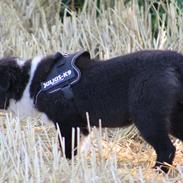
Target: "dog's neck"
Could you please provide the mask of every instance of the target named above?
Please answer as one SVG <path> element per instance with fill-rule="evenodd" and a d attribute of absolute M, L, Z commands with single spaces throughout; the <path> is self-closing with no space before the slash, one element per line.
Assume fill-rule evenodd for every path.
<path fill-rule="evenodd" d="M 37 56 L 39 57 L 35 57 L 31 62 L 30 70 L 29 71 L 29 76 L 28 83 L 27 83 L 25 88 L 22 94 L 22 96 L 19 100 L 11 99 L 10 98 L 9 104 L 8 111 L 10 111 L 16 114 L 21 119 L 26 117 L 29 116 L 35 115 L 36 111 L 33 104 L 33 98 L 31 98 L 30 91 L 31 90 L 30 87 L 32 83 L 33 78 L 39 64 L 43 58 L 42 56 Z M 21 67 L 23 67 L 25 63 L 24 61 L 18 62 L 17 60 L 17 64 Z"/>
<path fill-rule="evenodd" d="M 34 105 L 34 99 L 41 86 L 41 82 L 45 79 L 55 63 L 55 60 L 52 54 L 48 56 L 38 56 L 33 59 L 30 61 L 29 78 L 23 91 L 22 90 L 21 98 L 17 99 L 19 100 L 14 99 L 10 99 L 9 104 L 8 111 L 10 111 L 14 113 L 19 116 L 20 119 L 27 118 L 25 117 L 32 116 L 34 117 L 39 113 Z M 17 59 L 17 63 L 19 67 L 24 67 L 25 65 L 28 61 L 18 61 Z M 22 77 L 24 77 L 23 74 Z"/>
<path fill-rule="evenodd" d="M 17 80 L 23 80 L 24 85 L 25 86 L 21 88 L 20 96 L 19 98 L 15 98 L 15 97 L 9 99 L 9 103 L 8 110 L 14 113 L 20 117 L 20 119 L 21 119 L 28 116 L 35 116 L 37 112 L 38 108 L 37 107 L 34 103 L 38 93 L 39 92 L 41 88 L 41 84 L 47 77 L 51 71 L 55 64 L 58 58 L 54 55 L 51 55 L 47 56 L 38 56 L 31 60 L 29 65 L 30 67 L 28 71 L 27 70 L 26 75 L 28 75 L 28 79 L 26 81 L 25 80 L 20 78 L 24 78 L 25 73 L 24 71 L 24 75 L 21 71 L 26 69 L 23 69 L 28 61 L 16 61 L 16 65 L 18 65 L 20 72 L 20 74 Z M 78 65 L 79 69 L 81 69 L 81 70 L 88 65 L 89 65 L 90 61 L 88 54 L 84 53 L 82 53 L 79 57 L 80 61 Z M 22 86 L 21 82 L 17 83 L 19 84 L 15 84 L 16 88 L 16 91 L 18 87 Z M 40 107 L 39 110 L 41 110 Z"/>

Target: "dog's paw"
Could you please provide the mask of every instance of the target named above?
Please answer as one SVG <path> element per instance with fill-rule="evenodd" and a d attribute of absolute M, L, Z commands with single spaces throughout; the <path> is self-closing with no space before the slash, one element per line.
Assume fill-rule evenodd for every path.
<path fill-rule="evenodd" d="M 157 173 L 162 174 L 167 174 L 169 170 L 169 168 L 167 166 L 163 165 L 158 166 L 154 165 L 156 166 L 152 167 Z"/>

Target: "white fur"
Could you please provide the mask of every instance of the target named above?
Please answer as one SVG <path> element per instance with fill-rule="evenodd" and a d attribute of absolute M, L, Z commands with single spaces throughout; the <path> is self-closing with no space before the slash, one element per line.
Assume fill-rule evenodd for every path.
<path fill-rule="evenodd" d="M 90 133 L 87 137 L 84 135 L 82 133 L 80 138 L 81 138 L 80 142 L 81 141 L 80 147 L 80 151 L 82 154 L 87 155 L 89 151 L 91 144 L 91 140 Z"/>
<path fill-rule="evenodd" d="M 17 61 L 17 64 L 21 67 L 25 64 L 26 60 L 22 60 L 18 58 L 17 57 L 16 63 Z"/>
<path fill-rule="evenodd" d="M 33 77 L 38 65 L 41 61 L 43 58 L 43 56 L 37 56 L 32 60 L 30 72 L 30 77 L 26 87 L 23 93 L 22 98 L 18 101 L 13 100 L 15 99 L 10 99 L 10 103 L 8 109 L 10 111 L 14 113 L 19 116 L 20 119 L 22 119 L 28 116 L 32 116 L 36 114 L 37 111 L 35 110 L 33 102 L 33 99 L 30 98 L 30 87 Z M 21 67 L 23 64 L 23 62 L 19 60 L 17 62 Z"/>
<path fill-rule="evenodd" d="M 41 114 L 40 119 L 43 124 L 47 124 L 52 122 L 48 119 L 48 118 L 46 114 L 42 113 Z"/>

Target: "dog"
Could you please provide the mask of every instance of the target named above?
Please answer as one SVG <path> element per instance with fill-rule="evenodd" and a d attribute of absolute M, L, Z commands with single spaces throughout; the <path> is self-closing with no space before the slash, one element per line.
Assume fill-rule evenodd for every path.
<path fill-rule="evenodd" d="M 176 149 L 170 139 L 168 134 L 170 134 L 183 141 L 183 55 L 173 51 L 149 50 L 145 50 L 101 61 L 95 59 L 91 59 L 88 52 L 80 52 L 67 57 L 58 52 L 52 55 L 44 56 L 40 56 L 27 60 L 23 60 L 13 57 L 8 57 L 0 59 L 0 108 L 10 111 L 17 114 L 22 117 L 33 115 L 38 111 L 44 117 L 52 121 L 55 126 L 59 128 L 61 134 L 65 139 L 65 154 L 67 158 L 71 158 L 72 154 L 71 144 L 72 128 L 80 127 L 80 132 L 87 138 L 89 132 L 85 115 L 87 111 L 90 116 L 90 126 L 98 126 L 98 119 L 102 119 L 102 127 L 107 127 L 111 128 L 128 126 L 134 123 L 142 136 L 154 149 L 157 155 L 155 167 L 159 167 L 165 172 L 169 171 L 167 167 L 163 166 L 165 162 L 171 165 L 174 158 Z M 78 146 L 75 140 L 74 147 Z M 74 61 L 70 63 L 67 58 Z M 64 65 L 68 62 L 71 65 Z M 75 135 L 77 138 L 77 129 Z M 55 74 L 54 70 L 58 69 Z M 76 150 L 73 154 L 77 154 Z"/>

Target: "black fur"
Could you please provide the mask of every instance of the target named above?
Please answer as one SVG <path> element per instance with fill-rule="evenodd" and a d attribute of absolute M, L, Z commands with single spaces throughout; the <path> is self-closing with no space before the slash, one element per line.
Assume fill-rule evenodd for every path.
<path fill-rule="evenodd" d="M 159 166 L 164 162 L 171 164 L 174 158 L 175 153 L 175 149 L 168 135 L 171 134 L 183 141 L 183 55 L 172 51 L 141 51 L 134 53 L 114 58 L 104 61 L 91 60 L 83 55 L 78 59 L 77 66 L 80 68 L 82 76 L 80 81 L 72 87 L 74 97 L 71 101 L 64 98 L 63 93 L 59 92 L 52 94 L 48 94 L 43 92 L 37 97 L 36 109 L 44 113 L 54 122 L 54 124 L 58 123 L 62 135 L 65 139 L 66 144 L 65 151 L 67 157 L 71 158 L 71 138 L 72 128 L 80 127 L 82 133 L 88 136 L 87 123 L 85 115 L 89 111 L 91 126 L 98 126 L 98 119 L 102 119 L 102 127 L 121 127 L 129 125 L 133 122 L 139 130 L 144 139 L 153 146 L 157 154 L 157 162 L 155 166 Z M 31 97 L 35 98 L 36 94 L 40 89 L 40 83 L 45 80 L 54 62 L 56 57 L 52 56 L 46 58 L 38 66 L 33 79 L 30 90 Z M 168 168 L 162 168 L 163 171 L 167 172 Z M 77 146 L 76 141 L 74 146 Z"/>
<path fill-rule="evenodd" d="M 21 98 L 24 90 L 28 82 L 29 76 L 30 64 L 30 60 L 27 61 L 23 67 L 20 67 L 16 62 L 17 58 L 13 57 L 7 57 L 9 58 L 4 58 L 0 60 L 0 108 L 3 109 L 7 109 L 9 102 L 10 99 L 14 99 L 18 102 Z"/>

